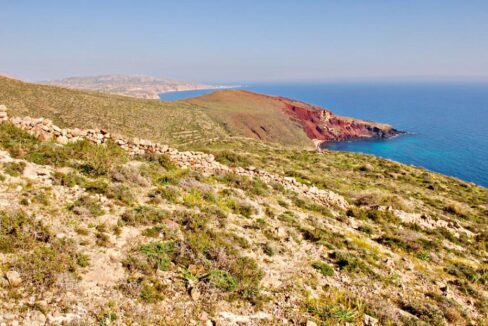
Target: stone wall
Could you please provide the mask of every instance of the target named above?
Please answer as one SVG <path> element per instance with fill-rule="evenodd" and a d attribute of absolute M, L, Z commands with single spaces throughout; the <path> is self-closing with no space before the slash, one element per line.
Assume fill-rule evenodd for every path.
<path fill-rule="evenodd" d="M 348 206 L 346 200 L 341 196 L 331 191 L 324 190 L 302 184 L 291 177 L 283 177 L 251 167 L 247 168 L 231 168 L 216 161 L 213 155 L 200 152 L 184 151 L 179 151 L 168 146 L 137 138 L 129 138 L 118 135 L 114 135 L 103 129 L 62 129 L 52 123 L 50 119 L 25 117 L 8 117 L 7 109 L 4 105 L 0 105 L 0 122 L 8 122 L 34 136 L 42 140 L 50 140 L 64 144 L 85 139 L 95 144 L 104 144 L 110 141 L 128 151 L 129 155 L 136 155 L 153 153 L 168 155 L 179 167 L 199 170 L 208 174 L 233 172 L 237 175 L 260 179 L 267 184 L 279 184 L 287 189 L 309 198 L 318 203 L 328 206 L 333 206 L 344 208 Z"/>

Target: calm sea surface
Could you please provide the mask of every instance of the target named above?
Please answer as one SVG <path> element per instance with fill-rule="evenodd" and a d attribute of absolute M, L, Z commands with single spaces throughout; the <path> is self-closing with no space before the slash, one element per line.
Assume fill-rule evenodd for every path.
<path fill-rule="evenodd" d="M 330 83 L 308 84 L 257 84 L 240 88 L 267 94 L 284 96 L 323 106 L 337 114 L 392 124 L 396 128 L 411 133 L 389 140 L 374 140 L 333 143 L 328 145 L 329 149 L 368 153 L 406 163 L 424 167 L 434 171 L 453 176 L 488 187 L 488 83 L 405 83 Z M 213 90 L 200 90 L 168 93 L 160 95 L 163 100 L 176 100 L 205 94 Z"/>

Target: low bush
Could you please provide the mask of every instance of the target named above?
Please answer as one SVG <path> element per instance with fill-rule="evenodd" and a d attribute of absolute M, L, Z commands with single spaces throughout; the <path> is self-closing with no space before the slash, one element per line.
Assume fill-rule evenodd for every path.
<path fill-rule="evenodd" d="M 125 223 L 129 225 L 143 225 L 159 223 L 168 218 L 170 215 L 168 212 L 152 206 L 140 206 L 133 209 L 128 210 L 121 216 L 121 220 Z"/>
<path fill-rule="evenodd" d="M 317 261 L 312 263 L 312 267 L 318 271 L 324 276 L 332 276 L 334 273 L 334 271 L 332 267 L 326 263 L 319 261 Z"/>
<path fill-rule="evenodd" d="M 20 162 L 7 162 L 3 164 L 4 166 L 4 172 L 9 175 L 16 177 L 17 177 L 22 175 L 25 169 L 26 165 L 26 163 L 22 161 L 18 161 Z"/>

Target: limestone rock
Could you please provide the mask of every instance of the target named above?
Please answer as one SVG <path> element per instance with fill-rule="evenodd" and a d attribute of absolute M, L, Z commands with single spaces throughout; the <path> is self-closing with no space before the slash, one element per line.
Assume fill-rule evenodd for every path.
<path fill-rule="evenodd" d="M 366 314 L 365 314 L 363 318 L 363 324 L 367 326 L 374 326 L 378 325 L 378 319 L 375 318 Z"/>
<path fill-rule="evenodd" d="M 5 275 L 5 277 L 9 283 L 11 285 L 9 286 L 15 287 L 19 286 L 21 284 L 22 280 L 19 273 L 16 271 L 8 271 Z"/>

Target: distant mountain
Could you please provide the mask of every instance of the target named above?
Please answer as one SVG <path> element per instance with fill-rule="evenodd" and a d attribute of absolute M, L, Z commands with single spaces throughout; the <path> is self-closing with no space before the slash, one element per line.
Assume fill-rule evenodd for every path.
<path fill-rule="evenodd" d="M 60 86 L 76 89 L 89 90 L 148 99 L 159 99 L 159 94 L 167 92 L 176 91 L 221 88 L 223 87 L 212 85 L 166 79 L 149 76 L 131 75 L 99 75 L 101 76 L 79 77 L 71 77 L 57 80 L 42 82 L 44 84 Z"/>
<path fill-rule="evenodd" d="M 23 80 L 20 77 L 10 73 L 6 72 L 4 72 L 0 71 L 0 76 L 5 77 L 12 79 Z"/>

